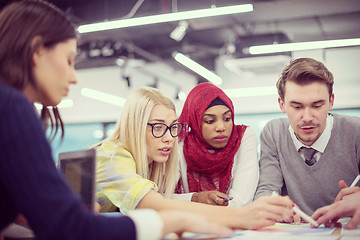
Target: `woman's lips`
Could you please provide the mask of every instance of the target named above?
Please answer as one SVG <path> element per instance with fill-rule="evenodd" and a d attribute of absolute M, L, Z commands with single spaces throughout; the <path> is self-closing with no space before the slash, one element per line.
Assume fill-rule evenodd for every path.
<path fill-rule="evenodd" d="M 170 155 L 172 148 L 170 147 L 166 147 L 159 149 L 159 150 L 161 154 L 161 155 L 166 156 Z"/>
<path fill-rule="evenodd" d="M 214 139 L 214 141 L 219 143 L 223 143 L 227 141 L 227 136 L 221 135 L 220 136 L 216 136 Z"/>

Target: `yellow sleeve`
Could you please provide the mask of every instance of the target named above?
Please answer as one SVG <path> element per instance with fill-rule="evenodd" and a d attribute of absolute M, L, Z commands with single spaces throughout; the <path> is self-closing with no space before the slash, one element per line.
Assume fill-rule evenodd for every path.
<path fill-rule="evenodd" d="M 103 145 L 97 149 L 97 165 L 96 172 L 97 194 L 98 201 L 100 202 L 102 212 L 114 211 L 118 207 L 122 213 L 126 214 L 129 211 L 135 209 L 140 200 L 152 189 L 157 191 L 157 187 L 155 183 L 136 174 L 136 164 L 131 154 L 123 148 L 118 147 L 115 143 L 103 143 Z"/>

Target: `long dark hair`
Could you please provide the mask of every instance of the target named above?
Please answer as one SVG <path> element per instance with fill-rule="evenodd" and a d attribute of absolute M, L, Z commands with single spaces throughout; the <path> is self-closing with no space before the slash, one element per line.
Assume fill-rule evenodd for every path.
<path fill-rule="evenodd" d="M 34 78 L 32 57 L 34 53 L 40 45 L 50 48 L 58 43 L 68 39 L 77 37 L 76 29 L 70 18 L 57 8 L 50 3 L 39 0 L 28 0 L 14 2 L 5 7 L 0 14 L 0 81 L 4 84 L 22 91 L 30 84 L 34 87 L 35 91 L 38 91 L 38 86 Z M 54 138 L 57 132 L 59 127 L 61 127 L 63 138 L 64 132 L 63 123 L 59 114 L 57 107 L 53 107 L 53 113 L 51 114 L 46 105 L 42 107 L 41 114 L 41 118 L 46 128 L 50 120 L 52 138 Z M 30 41 L 39 36 L 40 40 L 32 46 Z"/>

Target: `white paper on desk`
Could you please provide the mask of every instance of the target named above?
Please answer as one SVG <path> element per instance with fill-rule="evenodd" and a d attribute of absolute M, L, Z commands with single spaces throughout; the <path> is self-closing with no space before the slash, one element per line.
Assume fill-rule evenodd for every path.
<path fill-rule="evenodd" d="M 15 223 L 11 224 L 2 231 L 3 236 L 9 238 L 33 238 L 35 237 L 33 232 L 29 229 L 17 224 L 13 224 Z"/>
<path fill-rule="evenodd" d="M 355 229 L 351 230 L 345 229 L 346 224 L 352 219 L 349 216 L 348 218 L 344 218 L 340 219 L 339 220 L 338 222 L 342 224 L 342 228 L 341 235 L 344 236 L 340 239 L 354 239 L 353 236 L 356 239 L 360 239 L 360 226 L 359 226 Z M 348 237 L 350 238 L 347 238 Z"/>
<path fill-rule="evenodd" d="M 342 239 L 344 239 L 344 237 L 350 237 L 353 236 L 358 238 L 359 240 L 360 238 L 360 229 L 359 227 L 356 229 L 351 230 L 345 229 L 343 227 L 341 234 L 343 237 Z"/>
<path fill-rule="evenodd" d="M 309 223 L 299 225 L 280 223 L 276 223 L 275 225 L 267 227 L 263 229 L 255 231 L 246 231 L 245 234 L 258 235 L 269 235 L 269 234 L 278 236 L 283 235 L 289 235 L 293 236 L 300 235 L 305 236 L 303 235 L 310 236 L 317 236 L 321 235 L 328 236 L 332 233 L 335 228 L 326 228 L 322 227 L 316 228 L 311 228 Z"/>
<path fill-rule="evenodd" d="M 223 238 L 215 237 L 211 235 L 192 234 L 190 233 L 183 235 L 181 239 L 211 239 L 234 240 L 241 240 L 245 239 L 254 240 L 259 240 L 263 239 L 270 240 L 304 240 L 302 239 L 311 240 L 335 240 L 339 238 L 339 236 L 330 235 L 335 228 L 326 228 L 322 227 L 318 228 L 310 228 L 310 224 L 304 224 L 298 225 L 277 223 L 276 225 L 265 228 L 261 230 L 251 231 L 253 230 L 240 230 L 236 231 L 234 235 Z M 179 239 L 177 238 L 163 238 L 167 240 L 174 239 Z"/>
<path fill-rule="evenodd" d="M 243 231 L 241 236 L 237 236 L 228 238 L 226 239 L 237 240 L 259 240 L 263 239 L 270 240 L 301 240 L 305 239 L 308 240 L 338 240 L 339 236 L 330 235 L 335 228 L 310 228 L 310 224 L 302 224 L 298 225 L 278 223 L 273 226 L 268 227 L 261 230 L 254 231 L 250 230 L 246 231 Z"/>
<path fill-rule="evenodd" d="M 245 235 L 237 237 L 230 237 L 225 239 L 225 238 L 222 240 L 230 240 L 228 239 L 235 240 L 263 240 L 261 239 L 268 240 L 305 240 L 303 239 L 310 240 L 336 240 L 340 237 L 331 235 L 327 236 L 322 235 L 314 236 L 307 235 L 306 237 L 299 235 L 289 235 L 285 236 L 268 234 L 266 235 L 261 236 L 257 235 L 253 235 L 251 236 Z"/>
<path fill-rule="evenodd" d="M 274 233 L 267 233 L 255 234 L 254 235 L 255 231 L 243 231 L 239 232 L 236 232 L 234 235 L 223 238 L 216 237 L 209 235 L 193 235 L 183 236 L 181 239 L 186 240 L 184 239 L 199 240 L 207 240 L 211 239 L 224 240 L 276 240 L 305 240 L 303 239 L 310 240 L 336 240 L 340 237 L 339 236 L 331 235 L 291 235 L 293 234 L 285 235 L 281 235 Z M 178 239 L 180 238 L 165 238 L 166 240 L 173 239 Z M 351 240 L 356 240 L 354 239 L 348 239 Z"/>

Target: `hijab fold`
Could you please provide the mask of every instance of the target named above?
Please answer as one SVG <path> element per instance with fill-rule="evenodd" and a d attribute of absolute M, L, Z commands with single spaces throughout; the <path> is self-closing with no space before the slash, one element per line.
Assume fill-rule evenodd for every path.
<path fill-rule="evenodd" d="M 186 100 L 181 114 L 178 121 L 184 124 L 184 128 L 179 137 L 179 141 L 183 141 L 183 151 L 187 166 L 187 177 L 190 192 L 195 192 L 217 190 L 227 194 L 231 180 L 231 173 L 234 161 L 234 157 L 239 148 L 242 138 L 247 126 L 243 125 L 233 125 L 233 130 L 226 146 L 220 149 L 214 149 L 206 142 L 201 133 L 201 128 L 202 116 L 210 104 L 218 97 L 231 110 L 232 116 L 232 121 L 234 124 L 234 108 L 231 100 L 221 89 L 210 83 L 203 83 L 196 85 L 189 94 Z M 180 178 L 176 189 L 176 193 L 184 193 L 183 184 Z"/>

